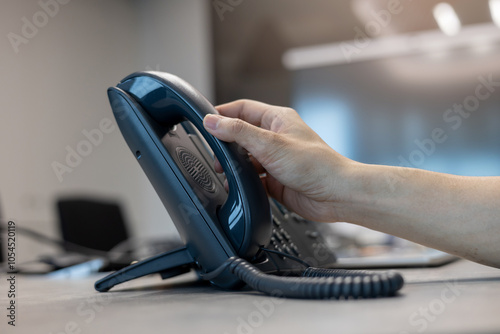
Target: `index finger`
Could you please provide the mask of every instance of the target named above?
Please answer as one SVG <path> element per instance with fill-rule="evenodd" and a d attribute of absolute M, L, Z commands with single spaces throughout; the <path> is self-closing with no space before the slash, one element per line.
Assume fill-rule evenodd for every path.
<path fill-rule="evenodd" d="M 243 99 L 216 106 L 217 111 L 224 116 L 235 118 L 239 118 L 255 126 L 261 126 L 265 127 L 270 124 L 275 113 L 274 112 L 277 107 L 264 103 L 252 100 Z"/>

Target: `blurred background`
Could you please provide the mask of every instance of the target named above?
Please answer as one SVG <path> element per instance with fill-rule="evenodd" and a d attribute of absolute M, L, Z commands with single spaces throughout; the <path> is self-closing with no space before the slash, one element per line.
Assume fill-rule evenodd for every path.
<path fill-rule="evenodd" d="M 496 0 L 450 0 L 445 2 L 430 0 L 307 0 L 143 0 L 43 0 L 2 2 L 0 15 L 1 53 L 0 196 L 1 217 L 54 238 L 62 238 L 60 201 L 71 199 L 119 203 L 119 217 L 127 227 L 124 235 L 142 238 L 175 236 L 176 231 L 169 217 L 120 134 L 107 101 L 106 90 L 130 73 L 142 70 L 158 70 L 176 74 L 192 84 L 215 104 L 241 98 L 251 98 L 274 104 L 291 106 L 336 150 L 352 159 L 368 163 L 410 166 L 463 175 L 500 175 L 500 2 Z M 58 249 L 24 237 L 18 247 L 18 261 L 26 261 Z M 88 229 L 97 234 L 107 229 L 104 222 Z"/>

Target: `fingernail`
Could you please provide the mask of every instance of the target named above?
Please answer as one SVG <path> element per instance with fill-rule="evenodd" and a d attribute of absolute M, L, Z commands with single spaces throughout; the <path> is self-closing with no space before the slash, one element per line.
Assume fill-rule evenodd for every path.
<path fill-rule="evenodd" d="M 210 114 L 205 116 L 203 121 L 205 127 L 212 130 L 216 130 L 218 127 L 221 117 L 218 115 L 214 115 Z"/>

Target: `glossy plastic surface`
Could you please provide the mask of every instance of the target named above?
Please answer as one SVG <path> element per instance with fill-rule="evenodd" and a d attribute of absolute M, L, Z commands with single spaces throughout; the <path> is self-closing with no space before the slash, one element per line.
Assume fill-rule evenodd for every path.
<path fill-rule="evenodd" d="M 236 255 L 251 260 L 261 246 L 268 242 L 271 232 L 271 215 L 267 196 L 256 173 L 247 156 L 236 144 L 221 142 L 206 132 L 203 126 L 203 117 L 209 113 L 217 113 L 212 105 L 194 88 L 176 76 L 159 72 L 137 72 L 127 77 L 118 85 L 109 89 L 108 94 L 115 117 L 125 139 L 157 192 L 175 224 L 194 260 L 203 271 L 213 269 L 230 256 Z M 162 142 L 177 124 L 188 120 L 202 134 L 223 167 L 229 186 L 227 200 L 218 209 L 215 215 L 207 211 L 206 198 L 200 198 L 200 192 L 193 190 L 177 160 Z"/>

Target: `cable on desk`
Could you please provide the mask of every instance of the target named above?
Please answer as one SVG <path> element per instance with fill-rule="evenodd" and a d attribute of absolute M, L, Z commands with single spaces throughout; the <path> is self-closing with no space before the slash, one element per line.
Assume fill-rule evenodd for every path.
<path fill-rule="evenodd" d="M 398 274 L 391 274 L 371 272 L 358 273 L 357 271 L 350 275 L 346 272 L 342 271 L 336 276 L 331 276 L 332 272 L 328 273 L 322 273 L 324 276 L 308 277 L 288 277 L 269 275 L 265 274 L 243 258 L 231 257 L 215 270 L 202 276 L 204 280 L 211 280 L 228 270 L 248 285 L 255 290 L 277 297 L 282 297 L 312 299 L 372 298 L 395 295 L 398 290 L 403 286 L 403 278 Z M 303 272 L 307 275 L 315 274 L 314 270 L 307 272 Z"/>
<path fill-rule="evenodd" d="M 104 251 L 86 247 L 68 241 L 55 239 L 33 230 L 20 226 L 16 223 L 16 231 L 27 236 L 32 238 L 37 241 L 44 243 L 58 246 L 64 248 L 71 248 L 72 252 L 81 254 L 86 255 L 92 255 L 102 257 L 108 260 L 114 261 L 128 254 L 126 252 Z M 6 225 L 4 220 L 0 220 L 0 232 L 7 231 Z M 129 261 L 123 263 L 124 265 L 128 265 L 131 262 Z"/>
<path fill-rule="evenodd" d="M 360 293 L 376 296 L 379 295 L 388 295 L 401 289 L 404 284 L 404 279 L 400 274 L 392 271 L 381 272 L 362 270 L 331 269 L 308 267 L 302 274 L 303 277 L 318 277 L 349 278 L 347 277 L 355 278 L 357 277 L 361 279 L 361 286 L 355 289 L 361 289 Z"/>
<path fill-rule="evenodd" d="M 294 261 L 299 263 L 307 268 L 308 267 L 310 267 L 310 265 L 306 262 L 299 258 L 295 256 L 282 252 L 266 248 L 261 246 L 260 249 L 265 252 L 268 253 L 273 253 L 283 257 L 286 257 Z"/>

